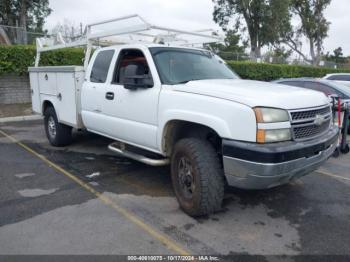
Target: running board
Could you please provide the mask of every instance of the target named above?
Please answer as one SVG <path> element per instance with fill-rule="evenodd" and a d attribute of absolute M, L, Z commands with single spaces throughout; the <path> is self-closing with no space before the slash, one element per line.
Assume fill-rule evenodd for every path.
<path fill-rule="evenodd" d="M 126 150 L 121 148 L 125 148 L 125 144 L 122 144 L 118 142 L 114 142 L 108 146 L 108 149 L 115 153 L 140 162 L 151 166 L 164 166 L 169 164 L 170 162 L 168 158 L 159 159 L 155 159 L 149 158 L 143 155 L 137 154 Z"/>

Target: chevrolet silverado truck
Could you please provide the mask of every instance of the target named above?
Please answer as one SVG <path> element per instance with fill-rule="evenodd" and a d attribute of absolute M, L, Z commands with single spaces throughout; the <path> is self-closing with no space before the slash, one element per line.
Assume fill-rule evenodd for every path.
<path fill-rule="evenodd" d="M 241 79 L 217 56 L 208 50 L 181 46 L 174 46 L 163 44 L 129 43 L 96 49 L 86 67 L 75 66 L 29 67 L 32 94 L 33 110 L 43 115 L 47 138 L 53 146 L 68 146 L 72 140 L 72 128 L 86 130 L 115 140 L 108 148 L 116 153 L 153 166 L 170 165 L 174 192 L 181 208 L 189 215 L 196 216 L 210 214 L 221 209 L 226 185 L 244 189 L 267 189 L 288 183 L 314 171 L 332 155 L 338 143 L 338 129 L 333 125 L 331 107 L 326 96 L 320 92 L 282 85 Z"/>

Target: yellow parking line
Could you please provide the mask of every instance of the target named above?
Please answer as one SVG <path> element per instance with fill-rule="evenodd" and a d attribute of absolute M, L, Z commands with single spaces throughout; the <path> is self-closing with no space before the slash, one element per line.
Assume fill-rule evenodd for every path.
<path fill-rule="evenodd" d="M 0 129 L 0 134 L 1 134 L 18 145 L 44 162 L 49 166 L 55 169 L 69 178 L 94 195 L 107 205 L 111 207 L 122 215 L 145 231 L 147 233 L 170 249 L 181 255 L 186 256 L 191 255 L 186 249 L 175 242 L 166 236 L 162 234 L 144 222 L 139 218 L 129 211 L 122 207 L 118 205 L 109 198 L 103 195 L 87 184 L 81 180 L 59 166 L 49 160 L 44 156 L 38 153 L 32 149 L 8 134 L 1 130 Z"/>
<path fill-rule="evenodd" d="M 338 175 L 333 174 L 326 171 L 320 170 L 315 171 L 320 174 L 325 175 L 332 177 L 341 179 L 350 181 L 350 178 L 343 177 Z"/>

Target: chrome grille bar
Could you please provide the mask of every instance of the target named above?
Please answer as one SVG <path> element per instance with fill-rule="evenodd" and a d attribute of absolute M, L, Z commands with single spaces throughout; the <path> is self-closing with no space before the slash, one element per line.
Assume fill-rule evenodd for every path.
<path fill-rule="evenodd" d="M 326 105 L 321 107 L 304 109 L 294 110 L 289 111 L 291 122 L 293 138 L 295 140 L 300 141 L 314 138 L 323 134 L 328 130 L 331 124 L 332 120 L 332 113 L 331 109 L 329 105 Z"/>

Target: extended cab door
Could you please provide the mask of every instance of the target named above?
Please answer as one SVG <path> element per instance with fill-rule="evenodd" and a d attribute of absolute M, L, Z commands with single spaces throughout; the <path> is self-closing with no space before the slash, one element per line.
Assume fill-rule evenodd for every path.
<path fill-rule="evenodd" d="M 82 112 L 82 116 L 83 122 L 87 129 L 99 133 L 103 133 L 104 131 L 103 125 L 105 122 L 105 118 L 102 111 L 102 105 L 105 99 L 105 89 L 112 59 L 115 51 L 113 50 L 106 50 L 104 49 L 100 51 L 96 51 L 91 60 L 91 62 L 86 73 L 85 79 L 82 90 L 81 98 Z"/>
<path fill-rule="evenodd" d="M 114 70 L 110 85 L 106 85 L 106 96 L 103 105 L 102 110 L 106 117 L 104 128 L 107 135 L 122 141 L 152 150 L 157 151 L 157 130 L 158 102 L 161 85 L 157 72 L 150 53 L 147 48 L 142 49 L 138 48 L 127 48 L 121 49 L 114 62 Z M 153 87 L 145 88 L 139 88 L 132 90 L 124 88 L 124 72 L 126 67 L 131 64 L 137 66 L 137 74 L 150 76 L 153 80 Z"/>

